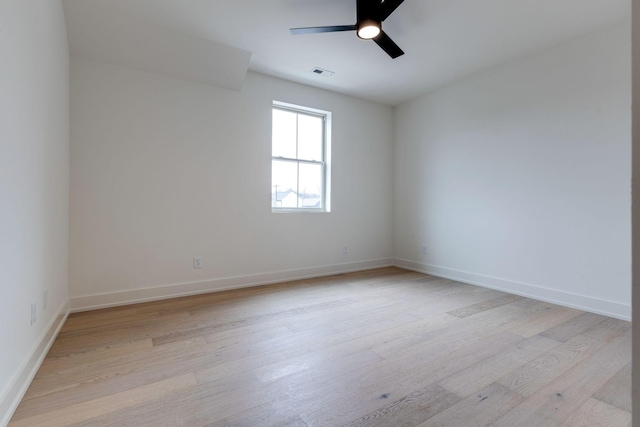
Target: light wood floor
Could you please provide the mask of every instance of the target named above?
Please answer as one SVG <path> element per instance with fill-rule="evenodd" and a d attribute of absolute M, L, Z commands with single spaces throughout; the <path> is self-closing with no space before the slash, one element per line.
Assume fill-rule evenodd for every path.
<path fill-rule="evenodd" d="M 156 302 L 70 315 L 14 416 L 9 426 L 242 426 L 526 426 L 630 426 L 631 395 L 630 388 L 631 342 L 630 323 L 568 308 L 393 268 Z"/>

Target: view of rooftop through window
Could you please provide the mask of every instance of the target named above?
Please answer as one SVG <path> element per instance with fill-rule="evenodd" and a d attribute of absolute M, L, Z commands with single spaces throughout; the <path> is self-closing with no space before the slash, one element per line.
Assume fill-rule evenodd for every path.
<path fill-rule="evenodd" d="M 283 108 L 275 104 L 272 113 L 272 209 L 304 209 L 323 210 L 325 206 L 325 116 L 297 109 Z"/>

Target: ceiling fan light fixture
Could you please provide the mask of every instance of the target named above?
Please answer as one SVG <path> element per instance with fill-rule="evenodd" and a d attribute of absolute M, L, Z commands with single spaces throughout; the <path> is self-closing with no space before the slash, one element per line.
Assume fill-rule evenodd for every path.
<path fill-rule="evenodd" d="M 359 38 L 367 40 L 372 39 L 376 37 L 380 34 L 381 30 L 381 23 L 371 19 L 366 19 L 358 23 L 357 34 Z"/>

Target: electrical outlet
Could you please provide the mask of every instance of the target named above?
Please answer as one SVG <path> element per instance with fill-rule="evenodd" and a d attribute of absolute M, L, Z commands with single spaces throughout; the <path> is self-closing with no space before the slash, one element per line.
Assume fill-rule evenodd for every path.
<path fill-rule="evenodd" d="M 46 289 L 43 293 L 43 304 L 42 308 L 44 312 L 47 309 L 48 305 L 48 292 Z"/>
<path fill-rule="evenodd" d="M 203 267 L 203 260 L 202 256 L 197 256 L 193 258 L 193 267 L 194 269 L 198 269 Z"/>
<path fill-rule="evenodd" d="M 421 253 L 424 254 L 428 253 L 427 252 L 427 247 L 426 245 L 422 245 L 421 249 Z"/>
<path fill-rule="evenodd" d="M 33 325 L 36 321 L 36 303 L 35 301 L 31 303 L 31 325 Z"/>
<path fill-rule="evenodd" d="M 348 254 L 348 247 L 347 245 L 343 245 L 343 254 Z"/>

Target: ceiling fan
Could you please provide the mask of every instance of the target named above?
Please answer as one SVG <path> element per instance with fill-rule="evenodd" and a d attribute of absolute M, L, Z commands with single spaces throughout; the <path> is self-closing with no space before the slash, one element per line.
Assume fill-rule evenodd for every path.
<path fill-rule="evenodd" d="M 391 15 L 391 13 L 405 0 L 356 0 L 357 20 L 356 24 L 352 25 L 345 25 L 313 27 L 291 28 L 290 30 L 293 35 L 304 34 L 333 32 L 350 31 L 356 31 L 359 38 L 367 40 L 372 40 L 376 43 L 392 58 L 396 58 L 404 54 L 402 50 L 382 29 L 382 22 Z"/>

